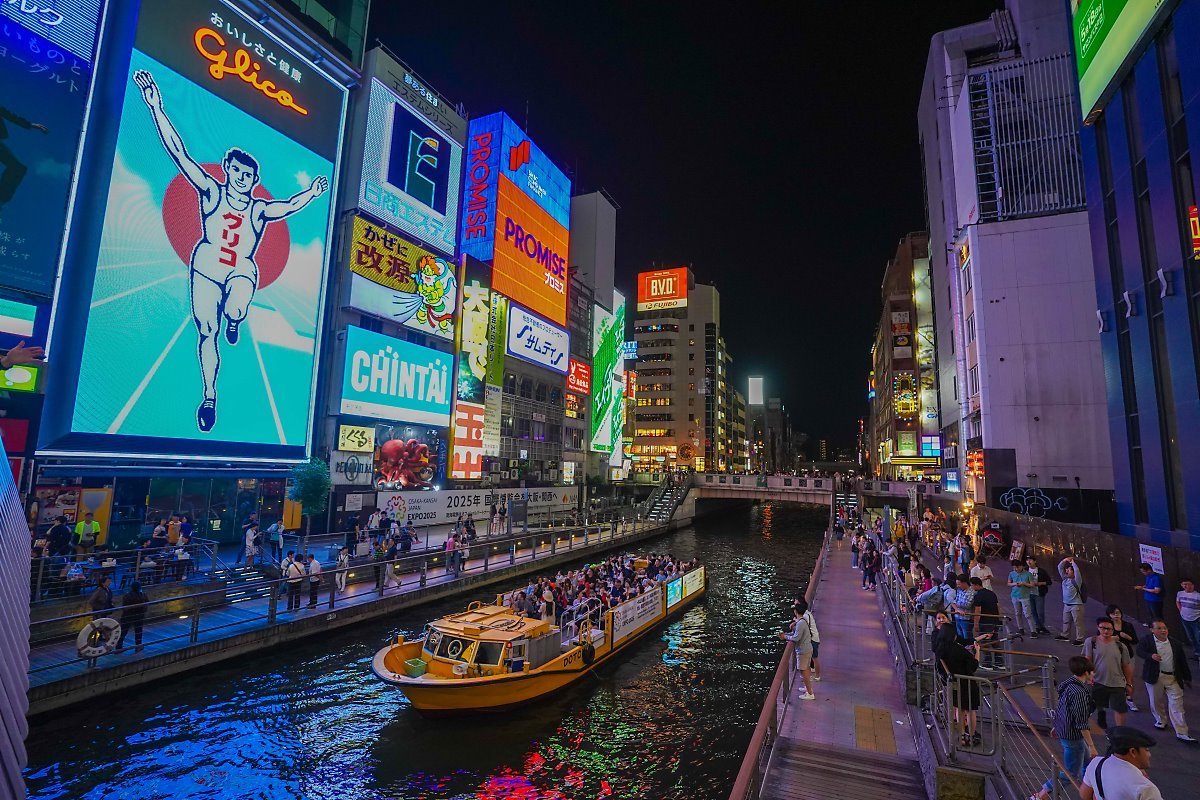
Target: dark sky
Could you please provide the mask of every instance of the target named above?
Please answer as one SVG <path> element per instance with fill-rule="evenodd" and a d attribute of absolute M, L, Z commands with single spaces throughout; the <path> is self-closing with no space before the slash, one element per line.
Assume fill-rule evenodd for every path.
<path fill-rule="evenodd" d="M 971 0 L 871 3 L 830 0 L 802 4 L 562 3 L 421 4 L 375 0 L 368 41 L 380 40 L 451 102 L 462 102 L 472 117 L 505 109 L 571 177 L 577 193 L 605 187 L 618 202 L 617 283 L 631 298 L 636 273 L 656 262 L 670 266 L 691 264 L 698 281 L 716 284 L 722 297 L 722 328 L 734 361 L 734 378 L 743 389 L 748 374 L 765 374 L 768 395 L 782 397 L 798 429 L 848 447 L 866 410 L 865 384 L 883 270 L 901 236 L 925 226 L 916 129 L 916 110 L 930 35 L 940 30 L 980 20 L 1002 5 L 1001 0 Z"/>

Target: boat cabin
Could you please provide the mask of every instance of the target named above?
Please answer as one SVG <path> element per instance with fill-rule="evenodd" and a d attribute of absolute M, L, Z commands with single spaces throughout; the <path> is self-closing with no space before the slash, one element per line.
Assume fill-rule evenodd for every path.
<path fill-rule="evenodd" d="M 473 603 L 467 611 L 440 619 L 427 626 L 420 659 L 427 662 L 426 673 L 429 677 L 450 679 L 504 674 L 539 667 L 561 654 L 561 642 L 557 628 L 546 621 L 518 616 L 506 607 Z"/>

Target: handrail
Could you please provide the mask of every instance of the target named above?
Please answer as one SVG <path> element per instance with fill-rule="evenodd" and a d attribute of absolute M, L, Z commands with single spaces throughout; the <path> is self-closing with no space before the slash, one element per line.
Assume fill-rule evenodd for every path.
<path fill-rule="evenodd" d="M 1028 717 L 1020 707 L 1019 703 L 1015 700 L 1004 686 L 997 683 L 996 687 L 1005 700 L 1008 707 L 1015 711 L 1021 722 L 1028 728 L 1028 732 L 1046 756 L 1050 758 L 1058 772 L 1062 775 L 1066 775 L 1070 783 L 1077 792 L 1080 788 L 1080 784 L 1066 768 L 1061 758 L 1047 745 L 1038 731 L 1037 727 Z"/>
<path fill-rule="evenodd" d="M 757 782 L 761 778 L 759 762 L 764 749 L 773 747 L 774 741 L 767 738 L 780 722 L 778 706 L 780 691 L 791 674 L 794 654 L 794 643 L 790 642 L 786 644 L 737 776 L 730 794 L 730 800 L 746 800 L 757 796 L 761 786 Z M 826 529 L 819 554 L 810 577 L 804 598 L 810 607 L 814 604 L 816 589 L 819 584 L 833 529 L 832 521 L 833 511 L 831 506 L 831 523 Z M 785 696 L 785 713 L 789 697 Z M 790 684 L 787 690 L 790 696 Z"/>

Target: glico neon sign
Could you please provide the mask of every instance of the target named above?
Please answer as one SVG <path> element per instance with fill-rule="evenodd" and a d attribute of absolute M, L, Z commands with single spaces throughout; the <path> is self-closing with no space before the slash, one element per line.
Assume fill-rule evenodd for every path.
<path fill-rule="evenodd" d="M 194 37 L 195 47 L 200 54 L 211 63 L 208 69 L 209 74 L 216 80 L 221 80 L 228 74 L 235 75 L 284 107 L 289 108 L 302 115 L 308 115 L 308 110 L 298 105 L 289 91 L 279 88 L 270 80 L 259 81 L 259 72 L 262 68 L 261 64 L 253 61 L 248 51 L 240 48 L 234 52 L 230 64 L 230 53 L 225 47 L 225 39 L 217 32 L 209 28 L 198 28 Z M 220 49 L 216 52 L 210 52 L 204 45 L 209 40 L 213 40 Z"/>

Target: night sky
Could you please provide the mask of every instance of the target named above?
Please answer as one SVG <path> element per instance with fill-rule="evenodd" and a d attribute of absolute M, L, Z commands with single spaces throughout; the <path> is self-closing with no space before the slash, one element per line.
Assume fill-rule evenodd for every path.
<path fill-rule="evenodd" d="M 734 362 L 734 379 L 744 392 L 746 375 L 764 374 L 768 396 L 782 397 L 798 429 L 837 446 L 852 446 L 859 418 L 867 414 L 865 383 L 883 270 L 902 235 L 925 226 L 915 114 L 931 34 L 986 18 L 1002 0 L 884 3 L 825 2 L 785 4 L 585 4 L 568 3 L 412 4 L 374 0 L 368 43 L 382 42 L 448 100 L 463 104 L 472 117 L 505 109 L 572 178 L 575 194 L 604 188 L 618 201 L 617 285 L 632 298 L 635 274 L 655 264 L 692 266 L 698 281 L 716 284 L 722 297 L 722 328 Z"/>

